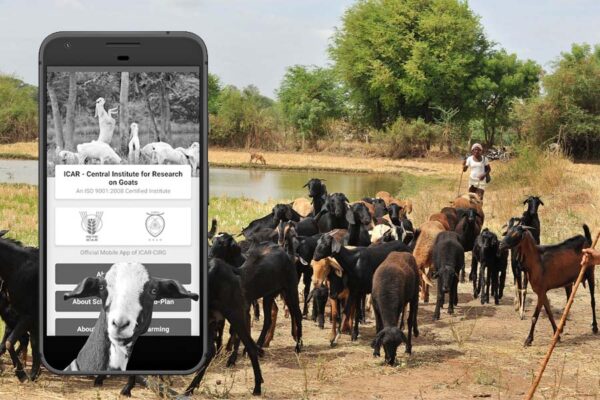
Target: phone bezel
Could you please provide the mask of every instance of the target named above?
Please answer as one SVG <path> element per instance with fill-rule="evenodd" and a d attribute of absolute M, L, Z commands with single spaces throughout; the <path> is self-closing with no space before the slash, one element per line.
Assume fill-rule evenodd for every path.
<path fill-rule="evenodd" d="M 39 211 L 40 277 L 40 351 L 44 366 L 53 373 L 75 375 L 92 375 L 109 373 L 113 375 L 154 374 L 189 374 L 195 372 L 206 355 L 207 311 L 207 243 L 206 239 L 208 192 L 208 145 L 207 141 L 208 129 L 207 95 L 208 59 L 206 47 L 202 39 L 193 33 L 168 31 L 164 32 L 58 32 L 46 37 L 40 47 L 39 58 Z M 106 67 L 124 66 L 157 67 L 199 66 L 200 72 L 200 142 L 201 148 L 200 203 L 200 310 L 201 336 L 144 336 L 144 341 L 138 341 L 134 348 L 134 354 L 149 354 L 146 365 L 152 368 L 121 371 L 63 371 L 54 365 L 68 365 L 77 355 L 88 337 L 56 336 L 46 335 L 46 227 L 46 150 L 47 146 L 46 127 L 47 117 L 46 68 L 59 66 Z M 134 46 L 106 46 L 107 42 L 118 43 L 140 43 Z M 129 60 L 117 60 L 117 56 L 129 55 Z M 178 354 L 177 358 L 168 355 Z"/>

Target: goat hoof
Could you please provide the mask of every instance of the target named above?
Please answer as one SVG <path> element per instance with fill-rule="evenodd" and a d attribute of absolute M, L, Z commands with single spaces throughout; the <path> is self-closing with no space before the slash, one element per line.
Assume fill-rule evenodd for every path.
<path fill-rule="evenodd" d="M 127 397 L 131 397 L 131 389 L 127 388 L 123 388 L 125 389 L 121 390 L 120 395 Z"/>
<path fill-rule="evenodd" d="M 265 353 L 264 351 L 265 350 L 259 347 L 257 350 L 257 353 L 259 357 L 263 357 Z"/>
<path fill-rule="evenodd" d="M 419 330 L 414 330 L 413 333 L 414 337 L 418 337 L 419 335 Z"/>
<path fill-rule="evenodd" d="M 406 348 L 405 351 L 405 353 L 410 355 L 411 353 L 412 355 L 412 349 L 410 348 Z"/>
<path fill-rule="evenodd" d="M 255 388 L 252 393 L 253 396 L 260 396 L 261 394 L 261 389 L 259 388 Z"/>
<path fill-rule="evenodd" d="M 528 347 L 532 345 L 533 339 L 531 338 L 527 338 L 524 343 L 524 347 Z"/>
<path fill-rule="evenodd" d="M 15 373 L 19 381 L 22 383 L 28 380 L 28 377 L 26 373 L 22 370 L 17 370 Z"/>
<path fill-rule="evenodd" d="M 593 325 L 592 328 L 593 333 L 596 334 L 598 333 L 598 327 L 597 325 Z"/>
<path fill-rule="evenodd" d="M 373 354 L 374 357 L 380 357 L 380 352 L 378 351 L 374 351 Z"/>

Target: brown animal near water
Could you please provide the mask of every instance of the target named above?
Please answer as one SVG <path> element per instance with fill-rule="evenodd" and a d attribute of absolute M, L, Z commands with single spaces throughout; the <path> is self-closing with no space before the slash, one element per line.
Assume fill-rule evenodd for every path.
<path fill-rule="evenodd" d="M 251 153 L 250 156 L 250 163 L 252 164 L 253 162 L 257 163 L 259 162 L 263 164 L 264 165 L 266 165 L 266 160 L 264 156 L 260 153 Z"/>

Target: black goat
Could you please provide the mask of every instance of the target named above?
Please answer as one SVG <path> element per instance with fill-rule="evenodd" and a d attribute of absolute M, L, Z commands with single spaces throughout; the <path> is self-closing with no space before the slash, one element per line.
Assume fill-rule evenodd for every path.
<path fill-rule="evenodd" d="M 348 223 L 348 245 L 355 246 L 369 246 L 371 242 L 369 231 L 369 227 L 371 223 L 372 218 L 367 208 L 363 203 L 358 202 L 351 205 L 346 212 L 346 219 Z"/>
<path fill-rule="evenodd" d="M 445 293 L 449 293 L 448 308 L 448 313 L 453 315 L 454 307 L 458 302 L 458 284 L 460 271 L 464 269 L 465 259 L 464 254 L 464 250 L 460 242 L 458 233 L 445 231 L 438 234 L 434 243 L 432 256 L 435 269 L 434 277 L 437 277 L 437 300 L 434 315 L 435 320 L 440 319 L 440 310 L 443 306 L 444 302 Z"/>
<path fill-rule="evenodd" d="M 475 271 L 475 276 L 473 282 L 473 294 L 476 299 L 481 292 L 481 304 L 489 303 L 490 289 L 490 283 L 495 304 L 498 305 L 500 300 L 503 296 L 503 292 L 505 284 L 508 256 L 508 250 L 499 251 L 499 243 L 497 235 L 485 228 L 478 237 L 475 243 L 472 255 L 476 263 L 480 264 L 479 280 L 477 277 L 477 271 Z"/>
<path fill-rule="evenodd" d="M 4 334 L 0 346 L 0 357 L 6 352 L 6 341 L 7 339 L 18 322 L 19 316 L 9 302 L 8 296 L 4 290 L 0 288 L 0 317 L 4 322 Z M 23 357 L 27 357 L 27 351 L 29 343 L 29 334 L 25 333 L 18 339 L 19 343 L 19 347 L 15 350 L 17 354 Z M 0 287 L 3 286 L 3 282 L 0 282 Z"/>
<path fill-rule="evenodd" d="M 263 380 L 257 355 L 262 355 L 262 351 L 256 344 L 250 334 L 247 310 L 248 306 L 242 294 L 243 292 L 240 278 L 236 269 L 222 260 L 215 258 L 209 260 L 208 281 L 208 327 L 207 338 L 208 350 L 195 377 L 186 389 L 186 395 L 191 396 L 200 383 L 211 361 L 216 354 L 215 341 L 219 325 L 222 325 L 221 320 L 226 319 L 230 324 L 232 330 L 242 342 L 251 361 L 254 374 L 254 384 L 253 395 L 260 395 Z"/>
<path fill-rule="evenodd" d="M 312 200 L 313 208 L 312 217 L 316 216 L 322 209 L 327 197 L 327 189 L 325 183 L 323 185 L 324 179 L 312 178 L 302 187 L 307 187 L 309 192 L 308 195 Z"/>
<path fill-rule="evenodd" d="M 304 297 L 303 314 L 305 317 L 308 313 L 308 306 L 311 282 L 313 274 L 313 270 L 310 264 L 319 239 L 323 234 L 317 234 L 309 237 L 303 237 L 299 236 L 298 239 L 299 243 L 296 249 L 296 267 L 298 275 L 298 279 L 302 278 L 304 286 Z"/>
<path fill-rule="evenodd" d="M 528 196 L 528 198 L 524 200 L 523 204 L 527 206 L 527 210 L 523 212 L 521 219 L 521 224 L 527 226 L 531 227 L 530 231 L 536 243 L 536 244 L 540 244 L 541 228 L 540 220 L 538 214 L 539 205 L 544 206 L 543 201 L 537 196 Z"/>
<path fill-rule="evenodd" d="M 306 302 L 313 301 L 312 320 L 317 322 L 320 329 L 324 329 L 324 321 L 325 309 L 329 294 L 329 289 L 325 284 L 320 286 L 312 289 L 309 294 Z"/>
<path fill-rule="evenodd" d="M 373 274 L 377 268 L 390 252 L 395 251 L 410 251 L 404 243 L 397 241 L 390 242 L 371 247 L 360 247 L 353 249 L 348 249 L 343 246 L 343 241 L 336 237 L 331 232 L 322 236 L 319 240 L 314 255 L 313 259 L 318 261 L 326 257 L 334 257 L 348 277 L 349 298 L 344 317 L 349 318 L 354 315 L 361 308 L 361 299 L 371 292 Z M 357 339 L 359 334 L 358 327 L 359 318 L 354 318 L 354 326 L 352 331 L 351 340 L 353 341 Z"/>
<path fill-rule="evenodd" d="M 454 231 L 458 234 L 460 242 L 465 252 L 472 251 L 476 239 L 479 235 L 481 231 L 481 224 L 480 220 L 481 216 L 474 208 L 463 208 L 457 209 L 458 221 Z M 474 271 L 476 271 L 476 266 L 472 259 L 471 270 L 469 277 L 470 281 L 474 279 Z M 465 282 L 465 268 L 462 268 L 460 275 L 461 282 Z"/>
<path fill-rule="evenodd" d="M 322 233 L 330 232 L 335 229 L 348 229 L 348 222 L 346 219 L 346 214 L 348 207 L 349 201 L 343 193 L 334 193 L 327 196 L 325 203 L 323 207 L 324 213 L 318 220 L 319 230 Z"/>
<path fill-rule="evenodd" d="M 4 343 L 7 350 L 15 367 L 15 373 L 20 381 L 25 381 L 28 377 L 13 345 L 28 333 L 30 338 L 32 350 L 32 365 L 29 378 L 34 381 L 40 373 L 41 358 L 39 346 L 39 250 L 35 248 L 25 247 L 17 241 L 3 237 L 6 233 L 5 230 L 0 236 L 0 279 L 4 282 L 3 289 L 7 294 L 10 300 L 10 305 L 16 314 L 17 318 L 11 331 Z"/>
<path fill-rule="evenodd" d="M 388 210 L 386 204 L 384 200 L 380 198 L 376 198 L 366 197 L 361 200 L 372 204 L 373 204 L 375 212 L 373 216 L 374 219 L 381 218 L 388 214 Z"/>
<path fill-rule="evenodd" d="M 244 297 L 248 303 L 263 297 L 264 324 L 257 343 L 261 348 L 265 343 L 267 333 L 271 327 L 272 319 L 271 312 L 276 296 L 281 294 L 290 311 L 292 335 L 296 343 L 295 351 L 300 352 L 302 344 L 302 317 L 298 300 L 298 279 L 295 265 L 283 248 L 275 244 L 267 243 L 251 249 L 244 264 L 239 269 Z M 234 351 L 231 355 L 228 364 L 234 364 L 237 357 L 237 350 L 240 341 L 236 339 Z"/>
<path fill-rule="evenodd" d="M 243 228 L 241 234 L 246 238 L 250 238 L 254 233 L 266 228 L 275 229 L 280 221 L 292 221 L 297 222 L 301 220 L 301 216 L 294 210 L 290 204 L 276 204 L 273 208 L 271 213 L 265 216 L 251 222 L 247 227 Z"/>
<path fill-rule="evenodd" d="M 372 300 L 376 318 L 376 336 L 372 344 L 374 356 L 380 356 L 380 346 L 384 347 L 386 363 L 393 365 L 395 361 L 397 348 L 402 342 L 406 343 L 406 353 L 411 354 L 413 345 L 411 341 L 413 330 L 416 338 L 418 334 L 417 318 L 419 294 L 419 274 L 415 259 L 409 252 L 391 252 L 376 270 L 373 277 Z M 408 332 L 407 338 L 399 327 L 403 325 L 405 309 L 409 305 L 409 314 L 407 320 Z"/>

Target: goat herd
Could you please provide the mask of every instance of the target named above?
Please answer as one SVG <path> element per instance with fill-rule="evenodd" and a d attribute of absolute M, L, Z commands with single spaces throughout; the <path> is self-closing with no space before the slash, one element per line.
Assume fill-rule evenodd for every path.
<path fill-rule="evenodd" d="M 343 193 L 328 193 L 323 180 L 311 179 L 306 185 L 309 199 L 301 198 L 289 204 L 276 204 L 268 215 L 253 221 L 240 232 L 245 238 L 237 242 L 232 234 L 217 231 L 217 221 L 213 220 L 208 237 L 210 241 L 208 272 L 208 354 L 186 391 L 189 396 L 198 387 L 211 360 L 223 346 L 225 319 L 230 324 L 228 367 L 236 363 L 240 343 L 244 344 L 254 371 L 254 394 L 260 394 L 262 379 L 259 358 L 274 336 L 278 309 L 275 298 L 281 296 L 289 312 L 296 353 L 302 350 L 302 318 L 308 315 L 308 305 L 312 301 L 312 318 L 324 329 L 326 303 L 330 303 L 331 313 L 330 345 L 334 347 L 341 333 L 349 333 L 352 341 L 358 340 L 360 324 L 365 322 L 367 306 L 371 304 L 375 314 L 376 332 L 371 344 L 374 356 L 379 356 L 383 346 L 386 364 L 394 364 L 398 346 L 404 342 L 406 354 L 412 352 L 412 336 L 419 337 L 418 318 L 419 299 L 429 302 L 429 288 L 437 280 L 437 297 L 434 318 L 438 319 L 448 293 L 447 310 L 450 315 L 458 303 L 457 283 L 465 280 L 465 252 L 472 252 L 469 278 L 473 283 L 473 296 L 485 304 L 493 297 L 496 305 L 502 299 L 509 255 L 516 288 L 515 308 L 523 316 L 528 283 L 538 297 L 526 345 L 530 346 L 540 309 L 544 306 L 554 331 L 556 327 L 546 294 L 547 290 L 564 287 L 568 296 L 579 272 L 582 249 L 592 245 L 588 226 L 583 226 L 584 235 L 578 235 L 556 245 L 539 246 L 541 227 L 537 209 L 544 204 L 539 197 L 531 196 L 524 201 L 528 208 L 521 217 L 509 219 L 501 238 L 483 226 L 485 218 L 481 201 L 475 193 L 459 197 L 415 228 L 408 217 L 413 207 L 409 200 L 399 200 L 385 191 L 352 203 Z M 0 314 L 6 326 L 0 354 L 8 350 L 20 381 L 27 379 L 21 358 L 26 358 L 28 344 L 31 340 L 33 360 L 30 380 L 39 376 L 40 360 L 37 335 L 38 313 L 38 250 L 4 237 L 7 231 L 0 231 Z M 256 320 L 260 318 L 258 299 L 262 299 L 263 325 L 258 339 L 254 342 L 250 330 L 251 306 Z M 585 277 L 590 291 L 594 334 L 598 331 L 595 312 L 594 287 L 594 268 L 588 268 Z M 121 393 L 128 395 L 136 382 L 145 383 L 144 377 L 132 377 Z M 302 308 L 298 291 L 300 278 L 304 284 Z"/>

